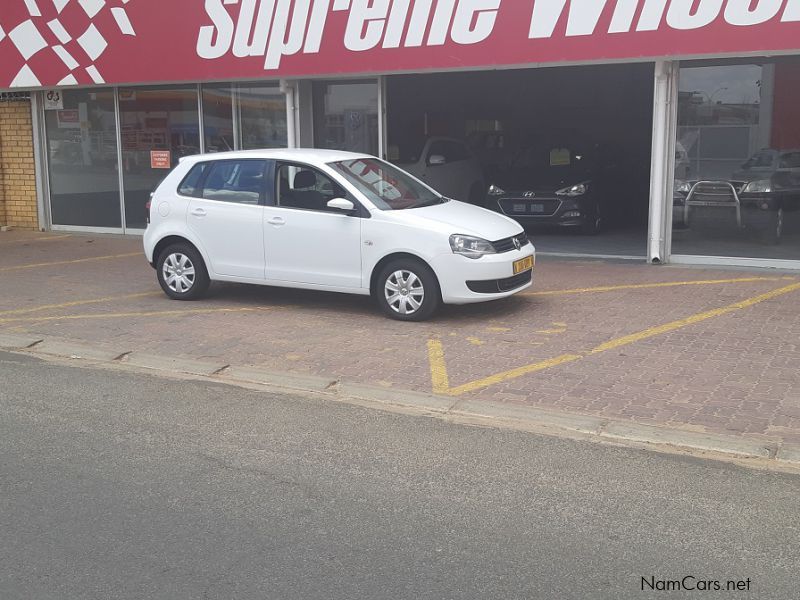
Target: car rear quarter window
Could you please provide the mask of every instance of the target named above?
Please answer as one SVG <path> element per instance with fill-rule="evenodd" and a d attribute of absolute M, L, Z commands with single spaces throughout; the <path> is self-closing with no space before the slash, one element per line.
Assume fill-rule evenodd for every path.
<path fill-rule="evenodd" d="M 437 140 L 432 143 L 429 150 L 428 159 L 432 156 L 436 155 L 443 156 L 448 163 L 452 162 L 468 160 L 472 158 L 472 155 L 466 144 L 455 141 L 447 140 Z"/>
<path fill-rule="evenodd" d="M 199 196 L 201 191 L 200 186 L 204 174 L 208 167 L 209 163 L 199 163 L 192 167 L 188 174 L 184 178 L 181 182 L 178 188 L 178 194 L 186 196 L 195 197 Z"/>
<path fill-rule="evenodd" d="M 210 170 L 204 181 L 201 195 L 203 199 L 242 204 L 258 205 L 264 196 L 265 186 L 266 161 L 257 159 L 244 159 L 242 160 L 225 160 L 212 162 Z"/>

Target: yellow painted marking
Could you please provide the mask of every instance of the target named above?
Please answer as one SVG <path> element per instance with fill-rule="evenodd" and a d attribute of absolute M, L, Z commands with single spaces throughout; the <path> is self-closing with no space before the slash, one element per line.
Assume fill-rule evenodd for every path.
<path fill-rule="evenodd" d="M 428 350 L 432 387 L 434 393 L 442 394 L 446 394 L 450 388 L 448 376 L 444 358 L 443 347 L 441 341 L 431 338 L 428 342 Z"/>
<path fill-rule="evenodd" d="M 48 241 L 56 240 L 61 239 L 72 237 L 71 235 L 57 235 L 55 236 L 46 236 L 34 238 L 20 238 L 12 240 L 4 240 L 0 241 L 0 244 L 13 244 L 33 242 Z"/>
<path fill-rule="evenodd" d="M 565 328 L 569 325 L 567 323 L 561 322 L 553 322 L 553 325 L 560 328 Z"/>
<path fill-rule="evenodd" d="M 198 314 L 223 313 L 233 313 L 254 312 L 270 310 L 272 307 L 248 307 L 246 308 L 224 308 L 202 309 L 191 309 L 164 311 L 151 311 L 135 312 L 88 314 L 84 315 L 67 315 L 47 317 L 26 317 L 0 318 L 0 323 L 6 323 L 24 321 L 46 322 L 53 321 L 108 319 L 135 317 L 153 317 L 180 316 Z"/>
<path fill-rule="evenodd" d="M 587 354 L 566 354 L 550 359 L 503 372 L 455 387 L 450 388 L 442 344 L 437 340 L 430 340 L 428 345 L 432 378 L 435 393 L 456 396 L 481 389 L 529 374 L 579 360 L 587 356 L 611 350 L 646 339 L 673 331 L 710 319 L 744 309 L 789 293 L 800 290 L 800 282 L 784 287 L 716 309 L 711 310 L 636 333 L 611 340 L 594 348 Z"/>
<path fill-rule="evenodd" d="M 651 328 L 601 344 L 592 350 L 590 354 L 594 354 L 610 350 L 659 335 L 680 329 L 684 327 L 739 310 L 753 306 L 760 303 L 800 289 L 800 282 L 751 298 L 716 309 L 693 315 L 689 317 Z"/>
<path fill-rule="evenodd" d="M 79 259 L 41 263 L 4 267 L 0 267 L 0 272 L 37 268 L 89 262 L 107 260 L 137 256 L 145 257 L 144 256 L 143 252 L 136 252 L 130 253 L 94 257 Z"/>
<path fill-rule="evenodd" d="M 549 335 L 560 334 L 565 332 L 568 330 L 565 328 L 560 328 L 556 329 L 552 329 L 540 330 L 536 331 L 537 334 Z"/>
<path fill-rule="evenodd" d="M 497 374 L 453 388 L 450 388 L 445 391 L 448 395 L 456 396 L 483 388 L 528 374 L 532 373 L 570 362 L 581 359 L 582 355 L 565 354 L 557 357 Z"/>
<path fill-rule="evenodd" d="M 69 302 L 58 304 L 42 305 L 37 307 L 7 310 L 0 310 L 0 315 L 22 314 L 80 306 L 94 304 L 98 304 L 120 300 L 154 296 L 158 296 L 163 295 L 159 292 L 144 292 L 124 295 L 104 297 L 93 299 Z"/>
<path fill-rule="evenodd" d="M 792 277 L 748 277 L 744 278 L 709 280 L 702 280 L 652 283 L 644 284 L 630 284 L 611 286 L 604 286 L 584 288 L 579 288 L 559 290 L 551 290 L 531 292 L 524 292 L 517 295 L 528 296 L 543 296 L 609 292 L 615 291 L 672 287 L 689 286 L 716 285 L 738 283 L 763 282 L 789 280 L 796 280 Z"/>
<path fill-rule="evenodd" d="M 510 328 L 502 327 L 486 327 L 487 331 L 496 332 L 508 332 L 512 330 Z"/>
<path fill-rule="evenodd" d="M 480 346 L 485 344 L 485 342 L 475 337 L 466 337 L 467 341 L 471 344 L 476 346 Z"/>

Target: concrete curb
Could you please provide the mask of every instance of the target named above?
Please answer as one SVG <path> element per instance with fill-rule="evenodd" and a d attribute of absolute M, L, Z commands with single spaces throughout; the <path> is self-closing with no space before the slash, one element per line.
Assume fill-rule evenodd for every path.
<path fill-rule="evenodd" d="M 254 366 L 233 366 L 222 363 L 161 356 L 145 352 L 108 349 L 56 339 L 43 339 L 36 336 L 1 334 L 0 349 L 15 352 L 84 361 L 94 365 L 111 365 L 156 371 L 168 375 L 187 375 L 207 381 L 231 385 L 257 385 L 261 389 L 299 392 L 345 403 L 409 410 L 455 421 L 565 435 L 582 439 L 682 453 L 692 453 L 722 460 L 754 461 L 758 464 L 800 468 L 800 445 L 783 445 L 777 440 L 760 441 L 716 434 L 653 426 L 523 406 L 437 395 L 349 382 L 316 376 L 276 372 Z"/>

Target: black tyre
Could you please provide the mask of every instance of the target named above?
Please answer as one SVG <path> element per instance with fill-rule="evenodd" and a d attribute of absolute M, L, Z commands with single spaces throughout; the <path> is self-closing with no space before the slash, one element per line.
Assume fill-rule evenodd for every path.
<path fill-rule="evenodd" d="M 780 244 L 783 233 L 784 221 L 784 213 L 782 207 L 773 213 L 771 211 L 767 216 L 763 225 L 759 229 L 759 237 L 765 244 L 772 245 Z"/>
<path fill-rule="evenodd" d="M 441 294 L 437 278 L 431 269 L 421 261 L 410 259 L 398 259 L 387 264 L 377 277 L 374 291 L 374 295 L 381 309 L 388 317 L 403 321 L 422 321 L 430 318 L 441 304 Z"/>
<path fill-rule="evenodd" d="M 581 232 L 585 235 L 596 235 L 600 233 L 602 228 L 602 219 L 599 208 L 597 208 L 592 216 L 588 217 L 586 222 L 581 227 Z"/>
<path fill-rule="evenodd" d="M 165 294 L 174 300 L 194 300 L 203 296 L 208 289 L 210 281 L 204 262 L 198 251 L 191 245 L 184 243 L 177 243 L 169 246 L 161 252 L 156 265 L 156 269 L 158 281 Z"/>

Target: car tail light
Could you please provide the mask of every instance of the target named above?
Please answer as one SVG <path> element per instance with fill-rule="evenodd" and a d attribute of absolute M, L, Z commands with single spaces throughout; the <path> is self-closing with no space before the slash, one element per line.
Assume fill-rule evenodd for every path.
<path fill-rule="evenodd" d="M 152 200 L 148 200 L 145 205 L 146 217 L 146 223 L 149 224 L 150 222 L 150 212 L 151 208 Z"/>

